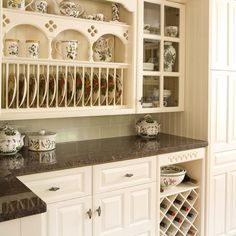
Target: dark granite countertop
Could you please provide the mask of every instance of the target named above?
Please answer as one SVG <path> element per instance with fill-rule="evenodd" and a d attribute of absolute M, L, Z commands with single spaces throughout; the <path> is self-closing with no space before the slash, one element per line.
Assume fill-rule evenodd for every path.
<path fill-rule="evenodd" d="M 198 148 L 207 146 L 207 142 L 203 141 L 165 134 L 159 134 L 158 138 L 154 140 L 145 140 L 136 136 L 132 136 L 115 138 L 103 139 L 87 141 L 73 142 L 63 143 L 57 144 L 56 150 L 48 152 L 30 152 L 27 148 L 23 148 L 18 154 L 9 156 L 0 156 L 0 222 L 8 220 L 41 213 L 46 212 L 46 204 L 22 183 L 16 178 L 18 176 L 72 168 L 106 163 L 133 159 L 186 150 Z"/>

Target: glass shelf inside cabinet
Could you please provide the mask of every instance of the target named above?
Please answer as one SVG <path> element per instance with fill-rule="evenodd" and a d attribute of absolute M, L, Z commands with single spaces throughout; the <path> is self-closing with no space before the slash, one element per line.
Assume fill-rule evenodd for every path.
<path fill-rule="evenodd" d="M 179 33 L 180 26 L 179 28 L 180 20 L 180 10 L 177 8 L 172 7 L 168 6 L 165 6 L 165 36 L 167 37 L 171 37 L 175 38 L 179 37 Z"/>
<path fill-rule="evenodd" d="M 163 105 L 166 107 L 177 107 L 179 104 L 179 78 L 177 77 L 164 77 L 164 83 L 163 100 Z"/>
<path fill-rule="evenodd" d="M 161 13 L 160 15 L 161 9 L 159 4 L 150 3 L 148 2 L 144 2 L 144 34 L 147 34 L 160 35 L 160 19 Z"/>
<path fill-rule="evenodd" d="M 143 79 L 143 98 L 142 107 L 145 108 L 151 108 L 160 107 L 160 101 L 159 97 L 160 93 L 160 78 L 157 76 L 144 76 Z"/>
<path fill-rule="evenodd" d="M 156 40 L 146 39 L 144 39 L 143 57 L 143 70 L 146 71 L 160 71 L 159 65 L 160 66 L 159 60 L 160 56 L 160 41 Z"/>

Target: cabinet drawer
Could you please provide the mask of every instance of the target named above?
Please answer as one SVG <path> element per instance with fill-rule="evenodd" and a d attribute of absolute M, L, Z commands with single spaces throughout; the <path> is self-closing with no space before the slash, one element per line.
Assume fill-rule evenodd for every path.
<path fill-rule="evenodd" d="M 94 180 L 94 192 L 97 193 L 109 191 L 118 189 L 131 186 L 147 183 L 155 181 L 156 175 L 156 164 L 155 166 L 156 161 L 155 157 L 137 159 L 130 161 L 125 161 L 106 164 L 94 166 L 94 172 L 93 176 Z"/>
<path fill-rule="evenodd" d="M 43 200 L 47 203 L 51 203 L 70 199 L 80 197 L 87 196 L 92 194 L 92 167 L 86 167 L 84 168 L 75 168 L 67 170 L 51 172 L 46 172 L 48 173 L 30 175 L 18 177 L 20 181 L 21 181 L 28 187 Z"/>

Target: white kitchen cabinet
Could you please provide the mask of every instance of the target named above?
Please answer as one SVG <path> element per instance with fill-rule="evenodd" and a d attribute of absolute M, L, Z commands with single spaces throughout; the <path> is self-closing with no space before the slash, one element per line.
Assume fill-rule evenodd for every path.
<path fill-rule="evenodd" d="M 236 195 L 236 166 L 234 163 L 234 166 L 221 168 L 218 168 L 217 172 L 212 179 L 211 183 L 212 187 L 210 194 L 211 198 L 210 196 L 211 201 L 209 207 L 211 210 L 211 215 L 210 213 L 211 220 L 209 223 L 210 235 L 214 236 L 223 235 L 232 236 L 236 235 L 236 205 L 235 201 Z"/>
<path fill-rule="evenodd" d="M 155 232 L 156 216 L 156 188 L 155 183 L 151 183 L 134 187 L 97 195 L 94 196 L 94 208 L 96 212 L 94 222 L 94 236 L 114 236 L 127 235 L 127 236 L 143 234 L 142 232 L 145 230 L 150 232 L 150 236 L 154 236 L 155 234 L 151 232 Z"/>
<path fill-rule="evenodd" d="M 140 0 L 138 3 L 138 52 L 137 89 L 137 112 L 139 113 L 172 112 L 181 111 L 185 108 L 183 103 L 184 95 L 185 59 L 185 5 L 161 0 Z M 171 33 L 167 29 L 169 26 L 178 28 L 176 34 Z"/>
<path fill-rule="evenodd" d="M 0 223 L 0 235 L 3 236 L 33 236 L 31 235 L 38 236 L 47 236 L 46 231 L 46 214 L 44 213 L 45 214 L 41 214 L 20 218 L 21 219 L 12 220 Z"/>
<path fill-rule="evenodd" d="M 48 226 L 47 228 L 48 236 L 79 236 L 81 235 L 92 236 L 92 197 L 86 197 L 84 198 L 78 198 L 66 201 L 64 201 L 47 205 L 47 222 Z"/>
<path fill-rule="evenodd" d="M 236 85 L 236 72 L 214 71 L 211 74 L 211 95 L 210 99 L 211 103 L 211 134 L 212 150 L 215 152 L 219 152 L 226 151 L 231 149 L 235 149 L 236 141 L 236 105 L 235 101 Z"/>
<path fill-rule="evenodd" d="M 236 55 L 235 57 L 236 48 L 235 44 L 236 34 L 235 30 L 236 24 L 236 2 L 233 0 L 212 0 L 211 3 L 211 25 L 212 29 L 211 34 L 211 69 L 216 70 L 222 70 L 235 71 L 236 61 Z"/>

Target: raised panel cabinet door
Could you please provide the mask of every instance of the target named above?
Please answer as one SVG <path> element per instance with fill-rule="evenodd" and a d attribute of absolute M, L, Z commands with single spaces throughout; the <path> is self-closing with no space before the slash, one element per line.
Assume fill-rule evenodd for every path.
<path fill-rule="evenodd" d="M 236 73 L 230 73 L 229 80 L 229 91 L 228 100 L 229 104 L 228 107 L 229 113 L 228 118 L 228 141 L 230 146 L 233 146 L 233 148 L 230 147 L 229 149 L 235 149 L 236 141 L 236 100 L 235 96 L 236 92 Z M 236 28 L 236 23 L 235 25 L 235 30 Z M 235 53 L 236 55 L 236 50 Z M 235 5 L 236 7 L 236 4 Z"/>
<path fill-rule="evenodd" d="M 227 188 L 229 192 L 227 202 L 228 206 L 227 207 L 228 211 L 227 212 L 227 221 L 226 219 L 227 225 L 227 235 L 236 235 L 236 197 L 236 169 L 235 171 L 229 172 L 228 175 L 228 184 Z"/>
<path fill-rule="evenodd" d="M 209 236 L 215 236 L 226 235 L 226 224 L 225 226 L 226 220 L 226 213 L 227 187 L 227 182 L 226 184 L 227 179 L 226 174 L 221 174 L 213 177 L 212 184 L 212 188 L 213 186 L 211 193 L 211 204 L 210 208 L 209 208 L 211 212 L 209 220 L 210 220 L 209 225 L 210 225 L 209 230 Z"/>
<path fill-rule="evenodd" d="M 236 1 L 234 0 L 230 0 L 229 5 L 229 64 L 231 69 L 235 71 L 236 69 L 236 43 L 235 45 L 236 39 L 236 29 L 235 31 L 236 25 Z"/>
<path fill-rule="evenodd" d="M 94 236 L 115 236 L 126 235 L 126 236 L 147 234 L 151 236 L 151 232 L 155 231 L 156 196 L 156 184 L 152 183 L 124 189 L 108 193 L 100 194 L 96 195 L 94 201 L 94 211 L 96 215 L 94 218 Z"/>
<path fill-rule="evenodd" d="M 21 236 L 20 225 L 20 220 L 18 219 L 14 220 L 12 220 L 4 222 L 1 222 L 0 225 L 0 235 L 3 236 Z"/>
<path fill-rule="evenodd" d="M 92 236 L 92 197 L 87 197 L 85 198 L 80 198 L 52 204 L 48 204 L 48 219 L 47 223 L 48 229 L 48 236 Z"/>
<path fill-rule="evenodd" d="M 221 149 L 225 147 L 228 143 L 228 132 L 227 134 L 228 128 L 228 73 L 222 72 L 212 72 L 211 79 L 211 115 L 211 132 L 212 138 L 211 136 L 211 141 L 213 145 L 214 151 L 221 151 Z"/>
<path fill-rule="evenodd" d="M 47 236 L 46 233 L 46 213 L 42 214 L 39 214 L 27 217 L 22 218 L 20 219 L 21 225 L 21 236 Z"/>
<path fill-rule="evenodd" d="M 211 7 L 212 11 L 211 24 L 212 28 L 211 43 L 211 65 L 212 69 L 224 69 L 228 67 L 228 8 L 229 0 L 211 0 L 212 3 Z"/>

